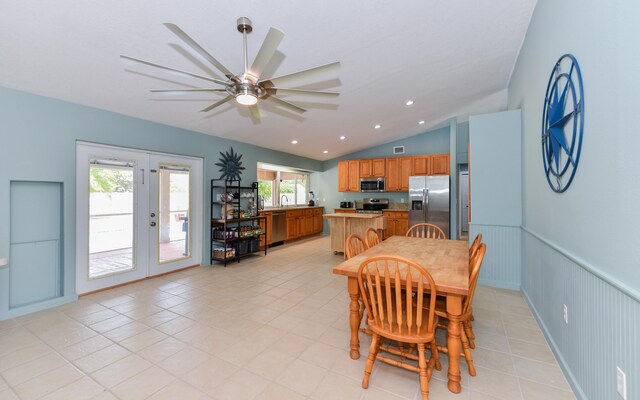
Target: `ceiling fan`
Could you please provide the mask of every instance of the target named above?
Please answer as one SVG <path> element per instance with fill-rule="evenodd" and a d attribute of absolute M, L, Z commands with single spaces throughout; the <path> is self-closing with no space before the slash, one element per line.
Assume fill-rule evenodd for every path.
<path fill-rule="evenodd" d="M 226 77 L 226 81 L 212 77 L 204 76 L 123 55 L 119 56 L 124 59 L 174 72 L 183 75 L 209 81 L 222 86 L 221 88 L 208 88 L 165 90 L 150 90 L 155 93 L 217 92 L 226 93 L 226 97 L 201 110 L 205 112 L 212 110 L 233 99 L 239 104 L 248 106 L 253 118 L 259 120 L 260 114 L 257 104 L 259 100 L 268 100 L 280 106 L 295 112 L 303 113 L 307 110 L 275 96 L 278 95 L 306 95 L 328 97 L 337 97 L 340 93 L 288 88 L 282 88 L 277 85 L 286 84 L 302 77 L 306 78 L 338 68 L 340 63 L 336 62 L 323 65 L 269 79 L 261 79 L 262 74 L 272 58 L 284 36 L 282 32 L 274 28 L 270 29 L 255 58 L 252 65 L 248 67 L 247 40 L 247 34 L 252 32 L 252 23 L 247 17 L 242 17 L 237 20 L 237 30 L 243 34 L 243 52 L 244 70 L 241 74 L 235 75 L 217 60 L 179 27 L 171 23 L 164 23 L 165 26 L 202 57 L 210 63 Z"/>

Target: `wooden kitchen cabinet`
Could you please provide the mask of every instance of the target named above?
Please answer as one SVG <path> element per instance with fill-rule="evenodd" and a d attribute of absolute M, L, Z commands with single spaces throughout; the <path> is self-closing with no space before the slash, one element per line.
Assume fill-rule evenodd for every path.
<path fill-rule="evenodd" d="M 308 208 L 286 211 L 286 240 L 291 240 L 322 232 L 323 228 L 323 220 L 322 218 L 323 210 L 322 206 L 317 208 Z"/>
<path fill-rule="evenodd" d="M 384 157 L 379 159 L 375 159 L 359 160 L 360 168 L 360 178 L 385 177 L 385 165 L 386 163 Z"/>
<path fill-rule="evenodd" d="M 287 215 L 286 224 L 286 240 L 296 239 L 299 235 L 298 230 L 298 225 L 297 218 L 295 217 L 289 217 L 289 215 Z"/>
<path fill-rule="evenodd" d="M 348 160 L 348 191 L 353 192 L 360 192 L 360 179 L 359 160 Z"/>
<path fill-rule="evenodd" d="M 400 187 L 399 176 L 399 158 L 388 158 L 386 161 L 386 166 L 385 183 L 387 192 L 395 192 L 399 191 Z"/>
<path fill-rule="evenodd" d="M 409 184 L 409 178 L 411 175 L 412 157 L 398 157 L 394 158 L 388 158 L 386 161 L 386 192 L 408 192 Z"/>
<path fill-rule="evenodd" d="M 430 156 L 431 158 L 431 169 L 429 175 L 450 175 L 450 158 L 449 154 L 435 154 Z"/>
<path fill-rule="evenodd" d="M 302 218 L 302 236 L 312 235 L 313 231 L 314 224 L 313 217 L 313 209 L 307 209 L 305 210 L 304 211 L 304 215 Z"/>
<path fill-rule="evenodd" d="M 409 176 L 450 175 L 450 154 L 429 154 L 423 155 L 388 158 L 338 161 L 338 192 L 360 192 L 360 178 L 386 177 L 386 192 L 409 192 Z"/>
<path fill-rule="evenodd" d="M 338 192 L 360 192 L 360 160 L 346 160 L 344 161 L 338 161 Z"/>
<path fill-rule="evenodd" d="M 399 191 L 404 192 L 409 192 L 409 178 L 412 174 L 412 161 L 411 157 L 399 157 L 399 181 L 400 185 L 399 187 Z"/>
<path fill-rule="evenodd" d="M 430 155 L 421 155 L 419 156 L 412 156 L 412 174 L 416 176 L 421 175 L 430 175 Z"/>
<path fill-rule="evenodd" d="M 338 192 L 345 192 L 349 191 L 349 161 L 338 161 Z"/>
<path fill-rule="evenodd" d="M 323 230 L 323 224 L 322 209 L 318 208 L 319 209 L 313 209 L 313 233 L 321 233 Z"/>
<path fill-rule="evenodd" d="M 430 155 L 412 156 L 412 168 L 411 175 L 449 175 L 450 171 L 450 159 L 449 154 L 434 154 Z"/>
<path fill-rule="evenodd" d="M 354 209 L 350 209 L 346 208 L 348 209 L 334 209 L 334 213 L 356 213 L 356 210 Z"/>
<path fill-rule="evenodd" d="M 384 231 L 384 239 L 396 235 L 401 236 L 405 236 L 408 230 L 409 226 L 408 215 L 408 211 L 385 211 L 384 214 L 387 218 L 387 227 Z"/>

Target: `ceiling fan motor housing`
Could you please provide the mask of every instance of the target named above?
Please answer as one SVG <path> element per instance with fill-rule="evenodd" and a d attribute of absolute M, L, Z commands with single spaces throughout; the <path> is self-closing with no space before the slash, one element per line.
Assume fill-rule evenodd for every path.
<path fill-rule="evenodd" d="M 237 28 L 240 33 L 251 33 L 252 31 L 252 23 L 250 19 L 246 17 L 239 17 L 237 21 Z"/>

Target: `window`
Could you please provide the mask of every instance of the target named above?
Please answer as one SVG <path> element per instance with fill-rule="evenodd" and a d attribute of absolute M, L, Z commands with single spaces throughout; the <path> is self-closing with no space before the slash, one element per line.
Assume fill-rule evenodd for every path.
<path fill-rule="evenodd" d="M 290 168 L 258 163 L 258 191 L 259 195 L 263 196 L 265 207 L 274 207 L 298 205 L 306 205 L 308 202 L 309 184 L 309 173 L 306 171 L 298 171 Z"/>
<path fill-rule="evenodd" d="M 307 205 L 307 192 L 308 174 L 281 172 L 279 184 L 280 192 L 280 198 L 285 202 L 280 206 L 287 205 Z"/>

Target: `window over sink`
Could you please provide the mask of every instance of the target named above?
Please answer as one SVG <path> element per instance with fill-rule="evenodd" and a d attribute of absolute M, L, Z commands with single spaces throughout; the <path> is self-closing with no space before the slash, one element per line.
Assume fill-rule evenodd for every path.
<path fill-rule="evenodd" d="M 309 180 L 310 172 L 293 168 L 262 163 L 258 163 L 257 175 L 258 179 L 258 194 L 264 197 L 264 207 L 303 206 L 308 204 L 309 184 Z"/>

